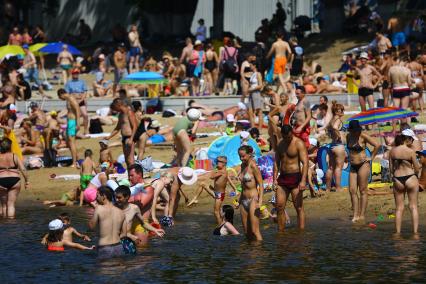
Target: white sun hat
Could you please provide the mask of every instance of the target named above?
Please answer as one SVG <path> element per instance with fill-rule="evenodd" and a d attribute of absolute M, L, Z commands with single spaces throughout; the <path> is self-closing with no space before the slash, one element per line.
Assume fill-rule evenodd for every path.
<path fill-rule="evenodd" d="M 181 182 L 186 185 L 192 185 L 197 182 L 198 177 L 192 168 L 187 167 L 182 167 L 179 171 L 178 173 L 178 177 Z"/>
<path fill-rule="evenodd" d="M 52 231 L 59 230 L 63 228 L 63 223 L 62 221 L 58 219 L 55 219 L 51 221 L 48 226 L 49 230 Z"/>

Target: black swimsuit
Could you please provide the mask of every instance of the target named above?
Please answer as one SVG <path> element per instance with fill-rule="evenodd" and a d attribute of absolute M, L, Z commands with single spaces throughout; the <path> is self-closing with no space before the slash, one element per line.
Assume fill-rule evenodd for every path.
<path fill-rule="evenodd" d="M 211 72 L 215 69 L 217 68 L 217 64 L 215 60 L 214 59 L 212 60 L 206 60 L 205 64 L 205 68 Z"/>
<path fill-rule="evenodd" d="M 20 179 L 19 175 L 18 177 L 0 177 L 0 186 L 7 189 L 8 191 L 12 189 L 20 180 Z M 14 160 L 15 155 L 13 153 L 13 158 L 14 166 L 12 167 L 0 167 L 0 171 L 3 170 L 19 169 L 15 162 L 15 158 Z"/>
<path fill-rule="evenodd" d="M 364 161 L 358 164 L 350 164 L 350 172 L 355 173 L 357 173 L 362 166 L 367 163 L 369 163 L 369 161 L 368 160 L 364 160 Z M 357 143 L 357 144 L 354 145 L 350 147 L 350 146 L 347 147 L 349 151 L 359 153 L 365 150 L 365 148 L 364 148 Z"/>
<path fill-rule="evenodd" d="M 402 184 L 405 186 L 406 181 L 413 176 L 414 176 L 418 177 L 417 176 L 416 174 L 409 174 L 411 175 L 400 176 L 398 177 L 394 176 L 393 178 L 397 180 Z M 410 160 L 402 159 L 393 159 L 394 162 L 401 162 L 406 161 L 411 162 Z"/>

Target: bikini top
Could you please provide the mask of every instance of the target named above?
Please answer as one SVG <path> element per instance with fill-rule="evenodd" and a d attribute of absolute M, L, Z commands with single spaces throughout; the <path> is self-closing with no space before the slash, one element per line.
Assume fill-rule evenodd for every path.
<path fill-rule="evenodd" d="M 359 153 L 365 150 L 366 149 L 358 144 L 360 143 L 358 143 L 352 146 L 349 146 L 348 144 L 347 148 L 351 151 Z"/>
<path fill-rule="evenodd" d="M 18 167 L 15 161 L 15 155 L 16 154 L 12 153 L 12 157 L 14 165 L 15 166 L 9 167 L 1 167 L 0 165 L 0 170 L 7 170 L 14 169 L 18 169 Z"/>

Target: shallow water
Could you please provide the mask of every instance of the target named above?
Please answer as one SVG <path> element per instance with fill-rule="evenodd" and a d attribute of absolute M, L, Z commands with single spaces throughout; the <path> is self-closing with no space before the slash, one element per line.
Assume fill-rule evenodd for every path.
<path fill-rule="evenodd" d="M 72 217 L 72 225 L 80 231 L 85 232 L 87 224 L 88 209 L 72 208 L 57 208 L 49 209 L 34 205 L 21 206 L 18 209 L 17 220 L 0 220 L 0 282 L 6 283 L 28 282 L 32 283 L 55 282 L 125 282 L 153 283 L 174 281 L 195 283 L 210 282 L 264 282 L 275 281 L 298 282 L 333 282 L 337 281 L 356 282 L 382 282 L 387 281 L 424 282 L 426 274 L 426 248 L 423 236 L 418 240 L 414 240 L 408 233 L 397 239 L 391 237 L 394 229 L 392 220 L 379 223 L 377 229 L 373 230 L 365 226 L 353 226 L 347 220 L 329 219 L 308 220 L 306 232 L 300 232 L 294 228 L 290 228 L 283 234 L 278 234 L 275 226 L 266 221 L 262 223 L 262 233 L 265 240 L 261 243 L 250 243 L 243 237 L 214 237 L 212 234 L 214 218 L 210 215 L 187 214 L 178 216 L 177 225 L 167 231 L 166 238 L 152 240 L 149 246 L 134 257 L 98 261 L 94 252 L 67 250 L 63 253 L 51 253 L 38 243 L 46 231 L 48 222 L 62 212 L 68 212 Z M 238 216 L 235 221 L 237 228 L 241 231 L 240 220 Z M 404 230 L 409 231 L 409 222 L 405 222 Z"/>

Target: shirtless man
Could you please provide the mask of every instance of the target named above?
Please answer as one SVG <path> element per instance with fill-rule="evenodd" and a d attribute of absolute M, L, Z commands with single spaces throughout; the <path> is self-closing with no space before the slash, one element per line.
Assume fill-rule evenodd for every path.
<path fill-rule="evenodd" d="M 64 86 L 67 82 L 70 74 L 69 73 L 72 67 L 74 60 L 72 54 L 68 51 L 68 47 L 65 43 L 62 47 L 62 51 L 58 54 L 57 61 L 57 62 L 60 66 L 62 68 L 63 82 Z"/>
<path fill-rule="evenodd" d="M 112 111 L 119 113 L 118 121 L 116 128 L 112 132 L 105 140 L 109 140 L 113 137 L 121 130 L 122 142 L 123 154 L 124 154 L 127 166 L 133 165 L 134 161 L 134 144 L 133 139 L 135 134 L 138 127 L 136 117 L 133 111 L 130 106 L 126 105 L 124 101 L 119 98 L 115 98 L 112 103 L 110 107 Z"/>
<path fill-rule="evenodd" d="M 384 53 L 382 63 L 380 67 L 380 71 L 383 77 L 382 86 L 382 93 L 384 101 L 384 107 L 388 107 L 389 105 L 389 101 L 391 90 L 391 86 L 389 83 L 389 78 L 388 76 L 390 67 L 394 65 L 394 63 L 390 50 L 389 50 Z"/>
<path fill-rule="evenodd" d="M 30 104 L 31 114 L 29 117 L 29 119 L 33 124 L 35 127 L 35 129 L 41 133 L 43 133 L 43 131 L 47 123 L 46 118 L 45 112 L 41 110 L 36 102 L 31 102 Z"/>
<path fill-rule="evenodd" d="M 305 90 L 303 86 L 297 86 L 295 92 L 298 100 L 293 115 L 295 120 L 293 132 L 294 136 L 300 138 L 305 144 L 308 149 L 310 145 L 309 141 L 310 127 L 310 121 L 312 117 L 310 107 L 310 103 L 306 97 Z"/>
<path fill-rule="evenodd" d="M 413 106 L 412 107 L 413 111 L 416 111 L 416 100 L 418 100 L 420 106 L 421 112 L 422 114 L 424 109 L 423 95 L 424 85 L 423 78 L 424 76 L 423 67 L 418 61 L 417 63 L 417 58 L 416 54 L 412 53 L 410 55 L 410 61 L 407 65 L 408 69 L 410 69 L 411 72 L 411 76 L 413 83 L 411 86 L 412 87 L 411 89 L 417 93 L 418 93 L 418 98 L 413 98 L 412 104 Z"/>
<path fill-rule="evenodd" d="M 398 14 L 395 12 L 388 21 L 388 25 L 387 28 L 391 35 L 392 45 L 392 46 L 396 48 L 397 52 L 397 56 L 399 55 L 399 51 L 401 51 L 401 47 L 403 47 L 406 43 L 406 39 L 405 35 L 403 31 L 404 27 L 401 21 L 398 17 Z"/>
<path fill-rule="evenodd" d="M 80 127 L 77 121 L 80 116 L 80 108 L 78 104 L 76 99 L 69 94 L 63 89 L 59 89 L 57 92 L 59 99 L 66 101 L 66 105 L 68 113 L 67 114 L 67 128 L 66 132 L 67 136 L 67 142 L 70 149 L 73 162 L 72 167 L 78 166 L 77 161 L 77 151 L 75 138 L 78 131 Z"/>
<path fill-rule="evenodd" d="M 277 188 L 276 195 L 276 203 L 278 223 L 278 227 L 279 231 L 284 231 L 285 227 L 285 215 L 284 210 L 290 193 L 291 193 L 294 206 L 298 216 L 298 225 L 300 229 L 304 229 L 305 225 L 305 215 L 303 205 L 303 192 L 306 188 L 306 182 L 309 164 L 307 149 L 302 140 L 293 136 L 291 125 L 284 125 L 281 129 L 282 141 L 278 144 L 274 166 L 274 182 Z"/>
<path fill-rule="evenodd" d="M 217 159 L 217 169 L 210 174 L 209 178 L 214 181 L 214 185 L 207 187 L 205 183 L 200 184 L 200 186 L 197 191 L 192 201 L 187 205 L 188 207 L 195 203 L 199 203 L 197 199 L 201 194 L 203 190 L 204 190 L 215 199 L 214 208 L 214 214 L 217 224 L 220 225 L 222 221 L 222 217 L 220 215 L 220 209 L 224 200 L 226 193 L 226 187 L 229 182 L 234 191 L 234 196 L 236 192 L 236 188 L 229 176 L 226 168 L 227 160 L 227 156 L 219 156 Z M 201 177 L 198 178 L 201 180 Z"/>
<path fill-rule="evenodd" d="M 187 67 L 186 65 L 187 65 L 192 55 L 193 47 L 192 41 L 191 38 L 187 37 L 185 41 L 186 46 L 183 49 L 180 58 L 180 64 L 184 64 Z M 187 69 L 189 68 L 185 68 Z"/>
<path fill-rule="evenodd" d="M 50 118 L 47 119 L 46 127 L 44 129 L 43 134 L 45 142 L 45 149 L 52 149 L 52 142 L 54 137 L 59 137 L 60 125 L 57 119 L 57 113 L 56 111 L 52 111 L 48 114 L 50 114 Z"/>
<path fill-rule="evenodd" d="M 287 90 L 285 83 L 284 75 L 286 71 L 286 65 L 290 58 L 292 54 L 291 49 L 288 43 L 283 40 L 283 35 L 281 32 L 277 32 L 277 40 L 273 43 L 271 48 L 267 55 L 267 58 L 271 58 L 274 54 L 274 75 L 278 75 L 279 80 L 281 87 L 283 91 Z"/>
<path fill-rule="evenodd" d="M 379 54 L 383 56 L 386 52 L 388 50 L 392 48 L 392 44 L 390 40 L 386 37 L 382 34 L 384 33 L 378 31 L 376 34 L 377 50 Z"/>
<path fill-rule="evenodd" d="M 128 37 L 130 45 L 130 53 L 129 72 L 131 73 L 140 71 L 139 70 L 139 58 L 142 53 L 142 48 L 139 37 L 139 34 L 137 30 L 137 26 L 136 25 L 132 25 Z"/>
<path fill-rule="evenodd" d="M 122 210 L 114 206 L 112 202 L 114 193 L 109 187 L 101 186 L 98 190 L 96 201 L 99 205 L 96 206 L 92 219 L 89 222 L 89 227 L 93 230 L 99 225 L 98 258 L 109 258 L 122 256 L 125 254 L 120 239 L 126 236 L 127 232 L 127 224 L 125 221 L 125 215 Z"/>
<path fill-rule="evenodd" d="M 118 83 L 119 85 L 120 80 L 127 76 L 128 72 L 127 73 L 126 62 L 126 52 L 124 43 L 121 43 L 118 48 L 115 52 L 113 56 L 114 70 L 114 77 L 113 92 L 113 96 L 115 96 L 117 89 Z"/>
<path fill-rule="evenodd" d="M 142 215 L 140 208 L 136 205 L 128 202 L 131 194 L 129 187 L 122 185 L 115 190 L 115 197 L 117 205 L 123 212 L 125 216 L 125 220 L 127 231 L 127 236 L 135 242 L 136 244 L 141 245 L 146 241 L 145 234 L 141 236 L 141 232 L 137 230 L 140 225 L 144 230 L 154 232 L 158 237 L 163 237 L 165 233 L 163 229 L 157 229 L 150 225 Z"/>
<path fill-rule="evenodd" d="M 368 100 L 369 109 L 374 108 L 374 98 L 373 93 L 378 84 L 381 80 L 382 76 L 372 65 L 368 64 L 368 54 L 364 52 L 360 55 L 361 66 L 356 67 L 356 71 L 360 77 L 360 82 L 358 86 L 359 90 L 358 89 L 359 100 L 361 111 L 366 111 L 366 104 Z M 378 79 L 373 85 L 373 76 L 376 75 Z"/>
<path fill-rule="evenodd" d="M 399 63 L 389 68 L 388 79 L 389 77 L 389 82 L 392 87 L 392 91 L 393 101 L 394 107 L 400 108 L 407 109 L 409 105 L 410 93 L 410 86 L 412 82 L 411 75 L 411 71 L 405 66 L 406 62 L 402 57 Z M 406 122 L 406 119 L 401 119 L 401 122 Z M 394 132 L 396 125 L 396 121 L 394 121 Z M 395 62 L 398 58 L 394 58 Z"/>

